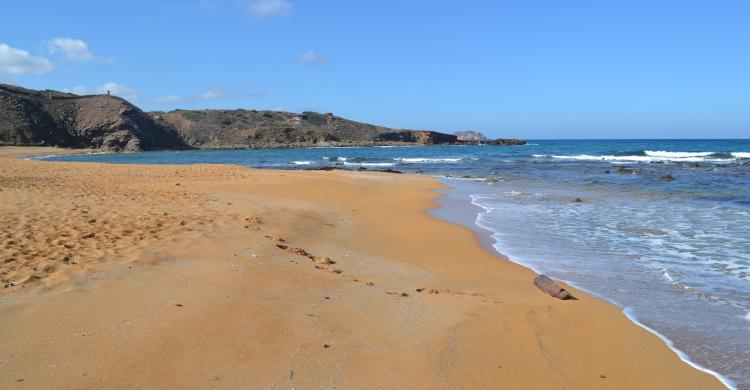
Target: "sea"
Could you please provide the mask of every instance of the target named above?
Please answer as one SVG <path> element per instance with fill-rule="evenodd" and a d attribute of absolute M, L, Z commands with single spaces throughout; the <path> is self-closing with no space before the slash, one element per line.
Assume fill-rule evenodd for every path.
<path fill-rule="evenodd" d="M 388 169 L 437 177 L 450 186 L 434 214 L 473 228 L 491 248 L 518 263 L 561 280 L 619 306 L 628 318 L 660 337 L 686 362 L 719 378 L 727 387 L 750 389 L 750 140 L 534 140 L 523 146 L 486 146 L 376 147 L 270 149 L 87 154 L 39 157 L 48 160 L 151 164 L 219 163 L 278 169 L 315 169 L 325 167 L 371 170 Z"/>

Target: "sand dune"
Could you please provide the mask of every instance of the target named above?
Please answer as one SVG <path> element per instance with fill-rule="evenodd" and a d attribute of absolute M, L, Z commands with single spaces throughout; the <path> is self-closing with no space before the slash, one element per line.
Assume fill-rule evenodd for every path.
<path fill-rule="evenodd" d="M 25 161 L 14 158 L 27 153 L 50 154 L 48 150 L 0 148 L 0 279 L 7 288 L 0 289 L 0 386 L 4 388 L 490 388 L 720 388 L 719 381 L 686 365 L 657 338 L 628 321 L 617 308 L 569 287 L 579 301 L 559 301 L 535 289 L 533 272 L 486 253 L 471 232 L 426 215 L 441 184 L 431 178 L 370 172 L 311 172 L 256 170 L 232 166 L 149 166 Z"/>

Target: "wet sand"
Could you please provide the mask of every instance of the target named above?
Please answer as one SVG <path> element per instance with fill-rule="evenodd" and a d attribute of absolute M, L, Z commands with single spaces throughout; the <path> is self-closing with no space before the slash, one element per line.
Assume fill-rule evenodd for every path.
<path fill-rule="evenodd" d="M 442 184 L 429 177 L 370 172 L 278 171 L 214 165 L 158 166 L 63 163 L 18 160 L 18 156 L 53 154 L 46 149 L 0 147 L 0 280 L 10 287 L 0 289 L 0 386 L 4 388 L 394 388 L 723 388 L 718 380 L 685 364 L 655 336 L 632 323 L 615 307 L 569 287 L 578 301 L 559 301 L 534 288 L 532 271 L 488 253 L 470 230 L 429 216 Z"/>

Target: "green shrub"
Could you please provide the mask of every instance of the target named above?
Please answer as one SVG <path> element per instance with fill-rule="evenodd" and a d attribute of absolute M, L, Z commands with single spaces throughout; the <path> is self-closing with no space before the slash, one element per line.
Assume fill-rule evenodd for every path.
<path fill-rule="evenodd" d="M 316 112 L 308 111 L 304 111 L 303 114 L 307 122 L 313 125 L 318 125 L 318 126 L 322 125 L 326 123 L 324 115 L 320 113 Z"/>

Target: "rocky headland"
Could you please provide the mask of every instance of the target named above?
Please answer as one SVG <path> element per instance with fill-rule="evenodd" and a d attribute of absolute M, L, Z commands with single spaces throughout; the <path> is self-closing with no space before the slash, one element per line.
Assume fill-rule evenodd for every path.
<path fill-rule="evenodd" d="M 521 145 L 526 141 L 505 139 L 489 140 L 478 132 L 460 132 L 455 135 L 426 130 L 413 130 L 395 129 L 345 119 L 329 113 L 307 112 L 299 113 L 237 109 L 233 110 L 175 110 L 167 112 L 146 112 L 122 98 L 108 95 L 78 95 L 50 90 L 33 90 L 0 83 L 0 145 L 35 146 L 57 146 L 71 148 L 90 148 L 111 151 L 129 151 L 175 149 L 222 149 L 333 146 L 425 145 L 476 144 L 505 145 Z"/>

